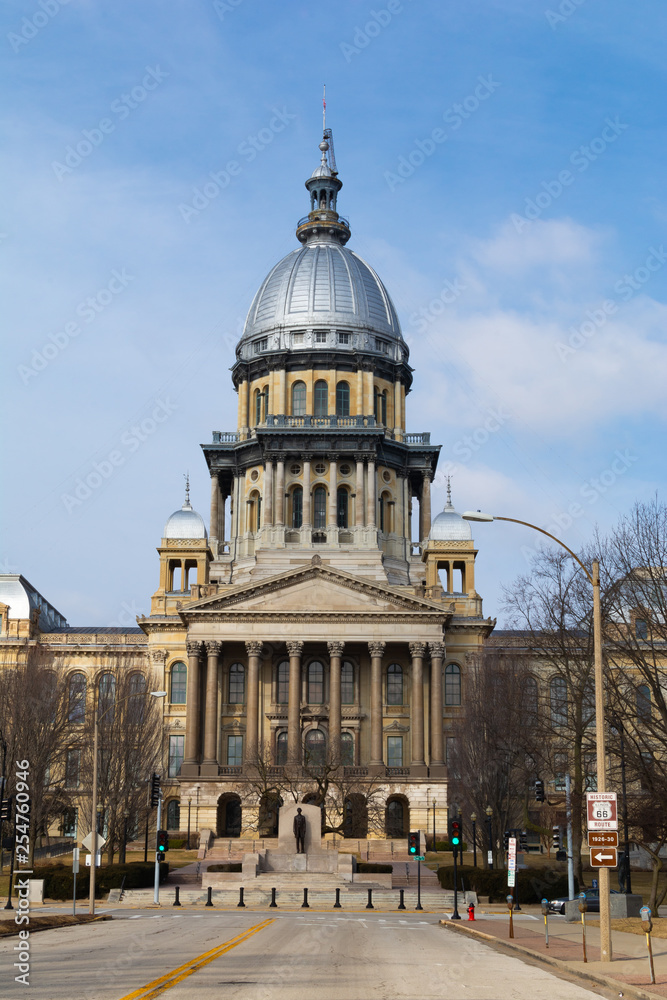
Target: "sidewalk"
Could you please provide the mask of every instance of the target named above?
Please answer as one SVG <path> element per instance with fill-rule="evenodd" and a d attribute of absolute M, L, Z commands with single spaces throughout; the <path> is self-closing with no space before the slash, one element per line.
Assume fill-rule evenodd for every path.
<path fill-rule="evenodd" d="M 667 997 L 667 938 L 652 938 L 656 984 L 650 984 L 648 955 L 645 935 L 612 930 L 613 962 L 603 963 L 599 962 L 600 946 L 600 928 L 587 923 L 586 935 L 588 963 L 583 962 L 582 931 L 581 922 L 568 923 L 560 915 L 549 915 L 549 949 L 545 944 L 544 919 L 539 907 L 529 906 L 514 914 L 514 939 L 509 939 L 509 914 L 507 910 L 477 912 L 475 921 L 444 922 L 446 929 L 495 941 L 514 950 L 540 958 L 568 971 L 617 988 L 627 996 L 638 997 Z M 598 914 L 592 914 L 589 919 L 598 919 Z"/>

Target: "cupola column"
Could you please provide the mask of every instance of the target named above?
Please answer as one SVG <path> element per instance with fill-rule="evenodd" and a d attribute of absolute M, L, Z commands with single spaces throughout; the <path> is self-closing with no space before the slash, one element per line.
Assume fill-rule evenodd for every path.
<path fill-rule="evenodd" d="M 368 527 L 374 528 L 376 524 L 376 480 L 375 461 L 369 459 L 367 466 L 367 505 L 366 522 Z"/>
<path fill-rule="evenodd" d="M 247 726 L 244 760 L 246 765 L 256 763 L 259 741 L 259 683 L 260 663 L 263 645 L 260 641 L 247 641 L 246 646 L 248 657 L 247 688 L 247 712 L 246 716 Z"/>
<path fill-rule="evenodd" d="M 337 459 L 333 457 L 330 461 L 329 473 L 329 499 L 328 508 L 327 527 L 333 531 L 337 526 Z"/>
<path fill-rule="evenodd" d="M 394 435 L 397 440 L 402 440 L 403 436 L 403 430 L 401 416 L 401 385 L 400 380 L 397 379 L 394 384 Z"/>
<path fill-rule="evenodd" d="M 383 767 L 382 698 L 382 661 L 386 644 L 382 642 L 369 642 L 369 649 L 371 660 L 371 752 L 370 767 Z"/>
<path fill-rule="evenodd" d="M 361 459 L 356 461 L 356 489 L 355 512 L 355 522 L 357 527 L 363 527 L 365 522 L 365 501 L 364 478 L 364 463 Z"/>
<path fill-rule="evenodd" d="M 263 519 L 266 526 L 273 527 L 273 460 L 268 458 L 265 460 L 264 481 L 264 506 Z"/>
<path fill-rule="evenodd" d="M 288 762 L 293 765 L 301 762 L 301 736 L 300 717 L 301 695 L 301 658 L 304 642 L 299 640 L 287 641 L 287 648 L 289 655 L 289 681 L 288 704 L 288 746 L 287 750 Z"/>
<path fill-rule="evenodd" d="M 302 524 L 304 528 L 311 528 L 312 524 L 311 515 L 311 468 L 310 455 L 308 458 L 304 458 L 303 469 L 303 500 L 302 509 L 303 513 L 302 520 Z"/>
<path fill-rule="evenodd" d="M 344 648 L 344 642 L 332 641 L 327 644 L 330 657 L 330 684 L 329 707 L 329 736 L 332 759 L 336 764 L 340 764 L 341 740 L 341 660 Z"/>
<path fill-rule="evenodd" d="M 188 663 L 187 686 L 186 721 L 186 730 L 183 766 L 198 765 L 200 744 L 200 655 L 202 648 L 202 644 L 198 642 L 187 641 Z"/>
<path fill-rule="evenodd" d="M 445 653 L 445 643 L 429 643 L 429 648 L 431 659 L 431 721 L 430 725 L 431 735 L 431 743 L 430 762 L 431 766 L 444 766 L 443 708 L 442 673 L 442 666 Z"/>
<path fill-rule="evenodd" d="M 205 718 L 204 757 L 202 773 L 213 773 L 217 776 L 218 700 L 218 671 L 219 657 L 222 646 L 221 641 L 206 641 L 205 646 L 207 654 L 206 685 L 204 713 Z"/>
<path fill-rule="evenodd" d="M 280 527 L 284 526 L 285 520 L 285 460 L 284 456 L 279 456 L 276 465 L 276 514 L 275 521 L 276 525 Z"/>
<path fill-rule="evenodd" d="M 423 660 L 427 646 L 420 642 L 409 643 L 412 660 L 411 726 L 412 736 L 412 756 L 411 767 L 425 767 L 424 748 L 424 702 L 423 679 Z"/>

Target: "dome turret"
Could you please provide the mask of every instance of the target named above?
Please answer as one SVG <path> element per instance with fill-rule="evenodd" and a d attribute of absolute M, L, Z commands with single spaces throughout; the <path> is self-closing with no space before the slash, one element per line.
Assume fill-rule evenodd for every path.
<path fill-rule="evenodd" d="M 207 534 L 205 524 L 201 515 L 192 508 L 189 495 L 189 481 L 186 481 L 186 493 L 185 500 L 181 508 L 173 513 L 167 520 L 163 535 L 164 539 L 207 539 Z"/>
<path fill-rule="evenodd" d="M 429 536 L 429 540 L 440 541 L 469 541 L 473 538 L 470 523 L 463 519 L 460 513 L 456 511 L 452 503 L 451 494 L 451 487 L 448 480 L 447 493 L 447 502 L 442 512 L 434 519 Z"/>

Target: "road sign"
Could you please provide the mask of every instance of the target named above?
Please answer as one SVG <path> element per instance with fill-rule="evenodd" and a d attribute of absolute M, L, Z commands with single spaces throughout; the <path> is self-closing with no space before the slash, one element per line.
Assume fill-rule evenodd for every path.
<path fill-rule="evenodd" d="M 82 847 L 90 853 L 92 850 L 93 842 L 92 844 L 93 837 L 92 830 L 82 841 Z M 99 834 L 97 836 L 97 850 L 101 852 L 106 844 L 106 840 Z"/>
<path fill-rule="evenodd" d="M 508 872 L 507 885 L 512 888 L 515 887 L 516 881 L 516 874 L 514 870 Z"/>
<path fill-rule="evenodd" d="M 596 848 L 600 847 L 611 848 L 618 848 L 618 831 L 595 832 L 589 831 L 587 838 L 588 842 L 590 848 Z"/>
<path fill-rule="evenodd" d="M 593 868 L 597 867 L 600 868 L 604 867 L 611 868 L 617 867 L 618 861 L 616 848 L 599 848 L 591 851 L 590 858 L 590 863 Z"/>
<path fill-rule="evenodd" d="M 586 796 L 587 802 L 587 818 L 589 830 L 609 830 L 613 831 L 618 829 L 617 802 L 617 795 L 613 792 L 604 793 L 588 792 Z"/>
<path fill-rule="evenodd" d="M 98 853 L 96 856 L 95 867 L 101 867 L 101 854 Z M 86 857 L 86 866 L 91 868 L 91 862 L 92 854 L 87 854 Z"/>
<path fill-rule="evenodd" d="M 73 850 L 73 873 L 79 873 L 79 865 L 80 851 L 78 847 Z"/>

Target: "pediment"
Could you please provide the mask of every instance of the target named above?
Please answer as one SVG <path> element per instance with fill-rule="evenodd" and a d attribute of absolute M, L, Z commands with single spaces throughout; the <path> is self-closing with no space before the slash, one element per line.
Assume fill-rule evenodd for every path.
<path fill-rule="evenodd" d="M 304 614 L 331 613 L 356 614 L 411 614 L 428 613 L 431 617 L 435 611 L 448 616 L 449 612 L 433 602 L 417 596 L 402 593 L 375 581 L 353 576 L 325 565 L 315 557 L 312 561 L 299 568 L 283 574 L 200 600 L 181 609 L 181 615 L 187 619 L 204 617 L 210 614 L 241 613 L 275 613 L 296 612 Z"/>

